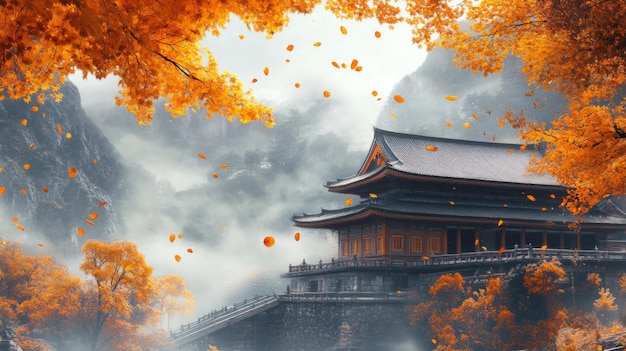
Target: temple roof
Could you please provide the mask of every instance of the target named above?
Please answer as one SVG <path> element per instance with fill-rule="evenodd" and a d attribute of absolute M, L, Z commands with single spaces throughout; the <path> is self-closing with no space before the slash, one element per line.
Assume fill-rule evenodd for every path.
<path fill-rule="evenodd" d="M 566 225 L 577 221 L 578 216 L 574 216 L 562 208 L 541 208 L 534 206 L 505 207 L 500 204 L 491 204 L 483 202 L 471 202 L 451 204 L 443 199 L 428 199 L 409 197 L 396 197 L 384 200 L 378 199 L 367 199 L 357 205 L 334 210 L 322 209 L 320 213 L 296 215 L 292 218 L 296 225 L 304 227 L 321 228 L 329 228 L 336 224 L 371 216 L 406 219 L 435 220 L 441 220 L 448 224 L 480 223 L 491 224 L 495 227 L 499 220 L 503 220 L 503 225 L 526 223 L 527 224 L 535 223 L 539 226 L 544 227 L 551 225 Z M 626 217 L 597 211 L 591 214 L 584 215 L 583 226 L 599 226 L 610 227 L 626 225 Z"/>
<path fill-rule="evenodd" d="M 347 178 L 331 181 L 326 184 L 330 189 L 353 185 L 358 182 L 389 170 L 395 170 L 406 174 L 431 177 L 531 185 L 558 186 L 554 178 L 548 175 L 540 175 L 532 174 L 527 170 L 533 152 L 520 150 L 521 144 L 512 144 L 458 140 L 392 132 L 374 128 L 374 138 L 367 157 L 357 174 Z M 433 148 L 437 151 L 428 151 Z"/>

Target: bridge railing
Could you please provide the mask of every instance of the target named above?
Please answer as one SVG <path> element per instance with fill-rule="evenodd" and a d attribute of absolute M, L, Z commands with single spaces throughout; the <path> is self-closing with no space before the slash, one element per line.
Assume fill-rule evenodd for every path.
<path fill-rule="evenodd" d="M 223 309 L 215 310 L 198 318 L 197 320 L 187 324 L 183 324 L 180 328 L 171 332 L 171 339 L 176 340 L 186 335 L 191 334 L 211 326 L 228 320 L 235 314 L 244 312 L 255 309 L 274 302 L 278 300 L 278 295 L 268 295 L 266 296 L 256 296 L 252 299 L 248 299 L 222 308 Z"/>
<path fill-rule="evenodd" d="M 592 260 L 626 261 L 626 252 L 593 250 L 586 250 L 527 248 L 512 249 L 495 251 L 466 252 L 459 254 L 449 254 L 443 255 L 433 254 L 428 256 L 395 258 L 378 258 L 356 257 L 345 259 L 333 259 L 329 262 L 318 261 L 319 263 L 311 264 L 304 262 L 298 265 L 289 265 L 288 273 L 311 272 L 333 270 L 358 267 L 412 267 L 446 265 L 470 263 L 484 263 L 505 262 L 517 260 L 522 261 L 558 258 L 559 259 Z"/>

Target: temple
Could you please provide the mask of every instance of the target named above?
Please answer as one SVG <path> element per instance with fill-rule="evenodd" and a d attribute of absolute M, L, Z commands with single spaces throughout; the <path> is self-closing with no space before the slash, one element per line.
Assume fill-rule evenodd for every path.
<path fill-rule="evenodd" d="M 568 190 L 548 175 L 531 174 L 527 169 L 533 156 L 542 157 L 539 150 L 525 150 L 518 144 L 466 141 L 391 132 L 375 128 L 373 141 L 362 165 L 355 175 L 326 183 L 328 190 L 354 199 L 348 206 L 337 209 L 322 209 L 320 213 L 296 215 L 292 218 L 296 226 L 330 230 L 338 236 L 337 259 L 313 269 L 293 265 L 285 276 L 291 278 L 290 289 L 299 292 L 396 289 L 409 286 L 412 273 L 406 270 L 399 277 L 391 278 L 384 274 L 356 274 L 354 269 L 342 276 L 322 274 L 338 273 L 338 267 L 407 267 L 427 265 L 433 258 L 472 253 L 516 251 L 537 249 L 623 251 L 626 225 L 626 207 L 617 197 L 609 197 L 582 217 L 573 216 L 559 205 Z M 391 279 L 391 283 L 383 283 L 384 279 Z"/>

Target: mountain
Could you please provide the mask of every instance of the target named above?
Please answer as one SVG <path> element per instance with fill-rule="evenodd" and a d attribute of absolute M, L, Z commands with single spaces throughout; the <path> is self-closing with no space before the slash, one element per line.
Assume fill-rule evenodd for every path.
<path fill-rule="evenodd" d="M 0 198 L 2 238 L 9 240 L 16 239 L 28 246 L 38 241 L 58 254 L 78 252 L 85 238 L 111 240 L 120 237 L 120 219 L 114 205 L 122 190 L 121 177 L 124 171 L 120 156 L 113 146 L 82 109 L 79 92 L 73 84 L 67 83 L 60 89 L 64 96 L 61 102 L 48 101 L 41 105 L 35 102 L 28 103 L 6 99 L 0 101 L 0 166 L 3 170 L 0 174 L 0 185 L 6 189 Z M 88 235 L 81 237 L 76 231 L 81 226 Z M 68 173 L 73 166 L 77 171 L 74 179 Z M 93 227 L 84 220 L 93 221 Z M 18 224 L 26 230 L 20 231 Z"/>
<path fill-rule="evenodd" d="M 393 89 L 391 95 L 401 95 L 406 101 L 401 104 L 389 98 L 377 121 L 377 127 L 393 131 L 472 140 L 496 140 L 506 142 L 515 142 L 517 132 L 507 125 L 503 127 L 499 126 L 499 118 L 508 111 L 517 112 L 523 110 L 527 117 L 543 121 L 549 121 L 562 111 L 567 101 L 559 94 L 541 89 L 531 89 L 521 71 L 523 63 L 515 57 L 507 58 L 503 71 L 485 77 L 481 74 L 459 69 L 452 64 L 454 52 L 442 49 L 436 49 L 429 53 L 423 64 L 414 72 L 404 77 Z M 455 96 L 459 99 L 455 101 L 447 100 L 445 96 Z M 470 128 L 465 128 L 464 123 L 470 123 Z"/>

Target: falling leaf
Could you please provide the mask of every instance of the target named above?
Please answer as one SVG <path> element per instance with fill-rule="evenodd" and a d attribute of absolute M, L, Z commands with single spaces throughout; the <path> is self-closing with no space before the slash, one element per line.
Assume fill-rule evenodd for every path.
<path fill-rule="evenodd" d="M 432 340 L 431 338 L 431 343 L 433 344 L 437 344 L 437 340 L 433 338 Z"/>
<path fill-rule="evenodd" d="M 429 256 L 425 256 L 427 255 L 421 257 L 423 258 L 421 259 L 425 260 L 429 260 Z"/>
<path fill-rule="evenodd" d="M 396 116 L 393 112 L 390 117 L 393 119 L 396 119 Z"/>
<path fill-rule="evenodd" d="M 549 196 L 551 197 L 549 198 L 556 199 L 556 195 L 554 194 L 550 194 Z"/>
<path fill-rule="evenodd" d="M 544 212 L 548 210 L 547 209 L 546 207 L 542 207 L 541 210 L 542 211 Z"/>
<path fill-rule="evenodd" d="M 268 67 L 264 67 L 263 72 L 265 76 L 268 76 L 269 72 L 269 68 Z"/>
<path fill-rule="evenodd" d="M 330 92 L 325 90 L 323 93 L 323 95 L 325 98 L 329 98 L 331 95 L 331 93 Z"/>
<path fill-rule="evenodd" d="M 258 81 L 257 78 L 253 78 L 251 82 L 254 83 L 256 83 Z"/>
<path fill-rule="evenodd" d="M 26 191 L 24 190 L 26 189 L 22 188 L 21 187 L 20 192 L 23 196 L 24 195 Z"/>
<path fill-rule="evenodd" d="M 67 139 L 71 139 L 72 138 L 72 134 L 69 132 L 68 131 L 65 135 L 65 136 Z"/>
<path fill-rule="evenodd" d="M 453 206 L 455 205 L 455 202 L 453 201 L 449 201 L 449 204 Z"/>
<path fill-rule="evenodd" d="M 176 262 L 180 262 L 181 258 L 181 256 L 177 254 L 174 256 Z"/>
<path fill-rule="evenodd" d="M 223 223 L 222 222 L 221 227 L 227 227 L 227 224 Z"/>
<path fill-rule="evenodd" d="M 469 127 L 470 129 L 471 125 L 469 122 L 465 122 L 464 124 L 464 128 L 468 129 Z"/>
<path fill-rule="evenodd" d="M 504 253 L 505 249 L 506 248 L 502 247 L 498 250 L 498 254 L 500 254 Z"/>
<path fill-rule="evenodd" d="M 48 193 L 49 191 L 48 187 L 44 186 L 42 186 L 42 190 L 44 193 Z"/>
<path fill-rule="evenodd" d="M 30 149 L 33 149 L 35 146 L 34 142 L 33 144 L 32 142 L 29 146 Z"/>
<path fill-rule="evenodd" d="M 92 219 L 97 219 L 99 215 L 98 214 L 97 212 L 93 212 L 89 214 L 89 217 Z"/>
<path fill-rule="evenodd" d="M 348 32 L 345 26 L 341 25 L 340 28 L 340 30 L 343 35 L 347 35 Z"/>
<path fill-rule="evenodd" d="M 549 245 L 545 244 L 541 246 L 541 249 L 546 249 L 549 247 L 547 246 Z"/>
<path fill-rule="evenodd" d="M 99 161 L 95 158 L 91 161 L 95 164 L 99 163 L 97 162 Z"/>
<path fill-rule="evenodd" d="M 428 145 L 424 148 L 426 148 L 426 150 L 431 151 L 437 151 L 438 149 L 438 147 L 432 145 Z"/>
<path fill-rule="evenodd" d="M 170 242 L 174 242 L 176 239 L 176 235 L 174 234 L 170 234 L 169 236 L 169 240 Z"/>
<path fill-rule="evenodd" d="M 316 42 L 312 45 L 315 47 L 317 47 L 321 46 L 321 42 Z"/>
<path fill-rule="evenodd" d="M 180 233 L 176 236 L 180 239 L 184 238 L 183 237 L 183 235 L 184 234 Z"/>
<path fill-rule="evenodd" d="M 353 201 L 351 197 L 348 197 L 345 201 L 345 205 L 347 206 L 351 206 L 352 202 Z"/>
<path fill-rule="evenodd" d="M 340 66 L 337 62 L 333 61 L 332 60 L 331 64 L 338 69 L 340 68 Z"/>
<path fill-rule="evenodd" d="M 263 242 L 266 247 L 270 247 L 274 246 L 275 242 L 275 241 L 274 237 L 270 236 L 266 236 Z"/>
<path fill-rule="evenodd" d="M 205 155 L 202 153 L 198 153 L 198 157 L 202 159 L 207 159 L 206 155 Z"/>
<path fill-rule="evenodd" d="M 455 96 L 451 95 L 445 95 L 445 99 L 446 99 L 450 101 L 455 101 L 459 99 Z"/>
<path fill-rule="evenodd" d="M 347 67 L 346 63 L 342 63 L 341 66 L 342 68 L 346 69 Z"/>
<path fill-rule="evenodd" d="M 39 110 L 38 106 L 33 106 L 35 105 L 31 106 L 31 111 L 34 112 L 38 112 Z"/>
<path fill-rule="evenodd" d="M 20 220 L 19 219 L 17 216 L 13 216 L 15 217 L 12 217 L 12 221 L 16 223 Z"/>
<path fill-rule="evenodd" d="M 69 178 L 73 178 L 72 179 L 76 177 L 77 172 L 75 167 L 70 167 L 68 170 L 68 174 Z"/>
<path fill-rule="evenodd" d="M 477 246 L 479 245 L 479 240 L 477 239 L 475 239 L 474 245 Z"/>
<path fill-rule="evenodd" d="M 510 153 L 514 153 L 515 152 L 514 149 L 507 149 L 506 152 Z"/>
<path fill-rule="evenodd" d="M 78 229 L 77 227 L 77 231 L 78 235 L 83 236 L 85 235 L 85 230 L 83 228 L 79 227 Z"/>
<path fill-rule="evenodd" d="M 25 230 L 24 226 L 18 223 L 17 225 L 16 223 L 16 228 L 21 231 L 25 231 Z"/>
<path fill-rule="evenodd" d="M 296 82 L 295 85 L 296 88 L 300 88 L 301 86 L 299 82 Z"/>
<path fill-rule="evenodd" d="M 227 164 L 222 164 L 219 166 L 219 168 L 224 169 L 230 168 L 229 167 L 229 165 Z"/>
<path fill-rule="evenodd" d="M 509 204 L 505 203 L 504 202 L 503 207 L 508 207 L 508 205 Z"/>
<path fill-rule="evenodd" d="M 23 126 L 27 126 L 28 122 L 28 121 L 27 119 L 23 119 L 22 118 L 21 123 Z"/>
<path fill-rule="evenodd" d="M 479 118 L 476 114 L 472 113 L 471 115 L 473 119 L 478 120 L 479 120 Z"/>
<path fill-rule="evenodd" d="M 62 128 L 60 124 L 61 123 L 57 123 L 57 131 L 59 135 L 62 135 Z"/>
<path fill-rule="evenodd" d="M 379 31 L 375 31 L 374 35 L 375 35 L 376 38 L 380 38 L 381 36 L 381 32 Z"/>
<path fill-rule="evenodd" d="M 286 64 L 287 63 L 290 63 L 291 62 L 290 59 L 285 59 Z"/>
<path fill-rule="evenodd" d="M 361 66 L 357 66 L 355 69 L 356 72 L 358 72 L 362 71 L 363 67 Z"/>
<path fill-rule="evenodd" d="M 374 193 L 370 193 L 369 196 L 372 198 L 378 198 L 378 195 Z"/>
<path fill-rule="evenodd" d="M 528 200 L 533 201 L 533 202 L 537 200 L 536 199 L 533 195 L 529 194 L 526 196 L 528 199 Z"/>
<path fill-rule="evenodd" d="M 0 186 L 0 195 L 3 195 L 4 194 L 6 190 L 5 186 Z"/>
<path fill-rule="evenodd" d="M 378 94 L 379 93 L 375 90 L 374 90 L 371 92 L 372 96 L 376 97 Z"/>
<path fill-rule="evenodd" d="M 295 241 L 299 241 L 300 239 L 300 233 L 298 232 L 297 231 L 294 235 L 294 239 Z"/>
<path fill-rule="evenodd" d="M 23 168 L 27 170 L 30 169 L 31 165 L 27 163 L 23 165 Z"/>
<path fill-rule="evenodd" d="M 95 226 L 95 223 L 93 221 L 89 220 L 84 220 L 84 222 L 91 226 Z"/>
<path fill-rule="evenodd" d="M 358 60 L 354 59 L 353 59 L 351 63 L 350 68 L 354 70 L 358 65 Z"/>
<path fill-rule="evenodd" d="M 212 172 L 212 177 L 216 179 L 220 176 L 215 172 L 213 174 Z"/>
<path fill-rule="evenodd" d="M 503 225 L 504 221 L 501 219 L 497 222 L 497 226 L 499 227 Z"/>
<path fill-rule="evenodd" d="M 449 122 L 446 122 L 447 127 L 450 128 L 452 127 L 452 122 L 448 121 Z"/>
<path fill-rule="evenodd" d="M 290 44 L 286 47 L 287 52 L 288 51 L 292 51 L 294 49 L 294 45 Z"/>
<path fill-rule="evenodd" d="M 486 246 L 481 246 L 481 250 L 483 251 L 487 251 L 488 250 Z"/>
<path fill-rule="evenodd" d="M 188 248 L 187 251 L 189 253 L 193 253 L 193 249 L 192 248 Z"/>
<path fill-rule="evenodd" d="M 242 34 L 240 34 L 239 37 L 239 39 L 243 39 L 242 40 L 246 37 Z"/>
<path fill-rule="evenodd" d="M 100 208 L 106 206 L 107 204 L 107 202 L 105 201 L 101 202 L 100 201 L 99 206 Z"/>
<path fill-rule="evenodd" d="M 42 243 L 38 243 L 38 246 L 43 247 L 43 244 Z"/>
<path fill-rule="evenodd" d="M 4 170 L 2 169 L 4 168 L 0 167 L 0 173 Z"/>
<path fill-rule="evenodd" d="M 404 101 L 405 101 L 403 97 L 399 95 L 396 95 L 392 98 L 398 103 L 404 103 Z"/>

